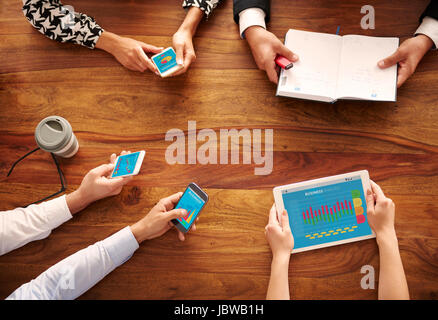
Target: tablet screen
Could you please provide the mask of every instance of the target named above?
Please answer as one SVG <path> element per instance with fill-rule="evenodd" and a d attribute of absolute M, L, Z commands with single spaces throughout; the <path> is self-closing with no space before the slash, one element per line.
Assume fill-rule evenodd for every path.
<path fill-rule="evenodd" d="M 327 182 L 321 182 L 301 187 L 297 187 L 287 190 L 282 190 L 282 195 L 284 206 L 289 215 L 291 229 L 293 234 L 295 243 L 294 250 L 311 246 L 322 245 L 336 241 L 340 241 L 360 237 L 372 235 L 372 231 L 367 222 L 365 195 L 361 177 L 358 175 Z"/>

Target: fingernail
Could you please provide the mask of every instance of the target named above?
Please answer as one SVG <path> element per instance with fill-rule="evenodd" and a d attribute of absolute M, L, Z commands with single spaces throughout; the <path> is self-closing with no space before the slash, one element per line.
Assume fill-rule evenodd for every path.
<path fill-rule="evenodd" d="M 299 59 L 298 55 L 294 54 L 292 58 L 293 58 L 294 62 L 295 61 Z"/>
<path fill-rule="evenodd" d="M 178 59 L 177 62 L 178 65 L 183 65 L 183 61 L 180 59 Z"/>
<path fill-rule="evenodd" d="M 383 67 L 384 65 L 384 61 L 382 60 L 378 62 L 378 66 L 380 67 Z"/>

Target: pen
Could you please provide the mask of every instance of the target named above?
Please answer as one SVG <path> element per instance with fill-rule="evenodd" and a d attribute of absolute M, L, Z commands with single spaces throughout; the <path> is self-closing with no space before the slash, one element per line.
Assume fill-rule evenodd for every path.
<path fill-rule="evenodd" d="M 275 59 L 275 63 L 282 68 L 286 70 L 291 69 L 293 67 L 293 63 L 290 60 L 283 56 L 279 55 L 277 55 Z"/>

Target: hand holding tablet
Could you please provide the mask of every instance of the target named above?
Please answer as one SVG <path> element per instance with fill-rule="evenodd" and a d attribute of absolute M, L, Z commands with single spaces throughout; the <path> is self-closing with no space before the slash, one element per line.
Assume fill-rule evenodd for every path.
<path fill-rule="evenodd" d="M 368 171 L 364 170 L 355 172 L 276 187 L 273 192 L 278 213 L 279 215 L 285 208 L 288 213 L 291 222 L 290 226 L 295 242 L 292 253 L 316 249 L 376 237 L 369 225 L 367 217 L 366 193 L 370 188 Z"/>

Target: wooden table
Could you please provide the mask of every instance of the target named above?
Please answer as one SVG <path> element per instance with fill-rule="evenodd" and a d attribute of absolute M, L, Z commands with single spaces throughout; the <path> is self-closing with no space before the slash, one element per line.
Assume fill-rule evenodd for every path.
<path fill-rule="evenodd" d="M 371 176 L 396 203 L 396 227 L 403 261 L 412 299 L 436 299 L 438 294 L 438 203 L 438 53 L 429 51 L 415 73 L 399 91 L 396 103 L 345 101 L 329 104 L 275 97 L 275 87 L 255 65 L 247 44 L 239 38 L 237 25 L 232 21 L 232 1 L 228 0 L 219 6 L 209 20 L 201 25 L 194 41 L 198 59 L 186 75 L 163 80 L 148 72 L 142 74 L 126 70 L 105 52 L 51 41 L 34 30 L 21 13 L 20 1 L 5 0 L 0 9 L 0 210 L 7 210 L 31 202 L 59 189 L 59 181 L 49 154 L 40 151 L 21 163 L 10 177 L 5 177 L 14 160 L 35 147 L 33 133 L 36 125 L 44 117 L 55 114 L 69 119 L 80 142 L 80 150 L 74 158 L 60 161 L 68 182 L 68 193 L 76 189 L 87 171 L 107 161 L 109 154 L 123 150 L 148 150 L 141 173 L 117 196 L 97 202 L 55 230 L 47 239 L 31 243 L 0 258 L 0 298 L 4 298 L 22 284 L 29 281 L 58 261 L 140 219 L 160 198 L 184 189 L 189 182 L 195 181 L 209 193 L 211 200 L 202 215 L 196 232 L 190 234 L 185 242 L 179 242 L 174 231 L 142 245 L 128 262 L 113 272 L 81 297 L 87 299 L 264 299 L 269 279 L 271 253 L 264 236 L 264 228 L 273 199 L 272 188 L 278 185 L 368 168 Z M 376 30 L 362 30 L 360 26 L 362 1 L 300 1 L 274 0 L 272 4 L 272 21 L 268 28 L 282 40 L 288 28 L 334 33 L 339 25 L 341 34 L 410 37 L 417 27 L 418 18 L 428 1 L 401 1 L 395 6 L 392 1 L 368 1 L 376 9 Z M 292 255 L 289 278 L 292 299 L 376 299 L 378 290 L 362 290 L 360 268 L 367 264 L 379 269 L 378 249 L 374 239 Z M 167 130 L 176 128 L 187 131 L 188 120 L 197 121 L 197 128 L 226 129 L 274 129 L 274 168 L 270 175 L 254 176 L 255 164 L 213 165 L 169 165 L 165 160 L 165 150 L 171 144 L 164 139 Z M 108 0 L 100 1 L 73 0 L 68 3 L 94 17 L 107 30 L 160 46 L 171 46 L 171 37 L 186 14 L 175 1 L 149 0 L 132 2 Z"/>

